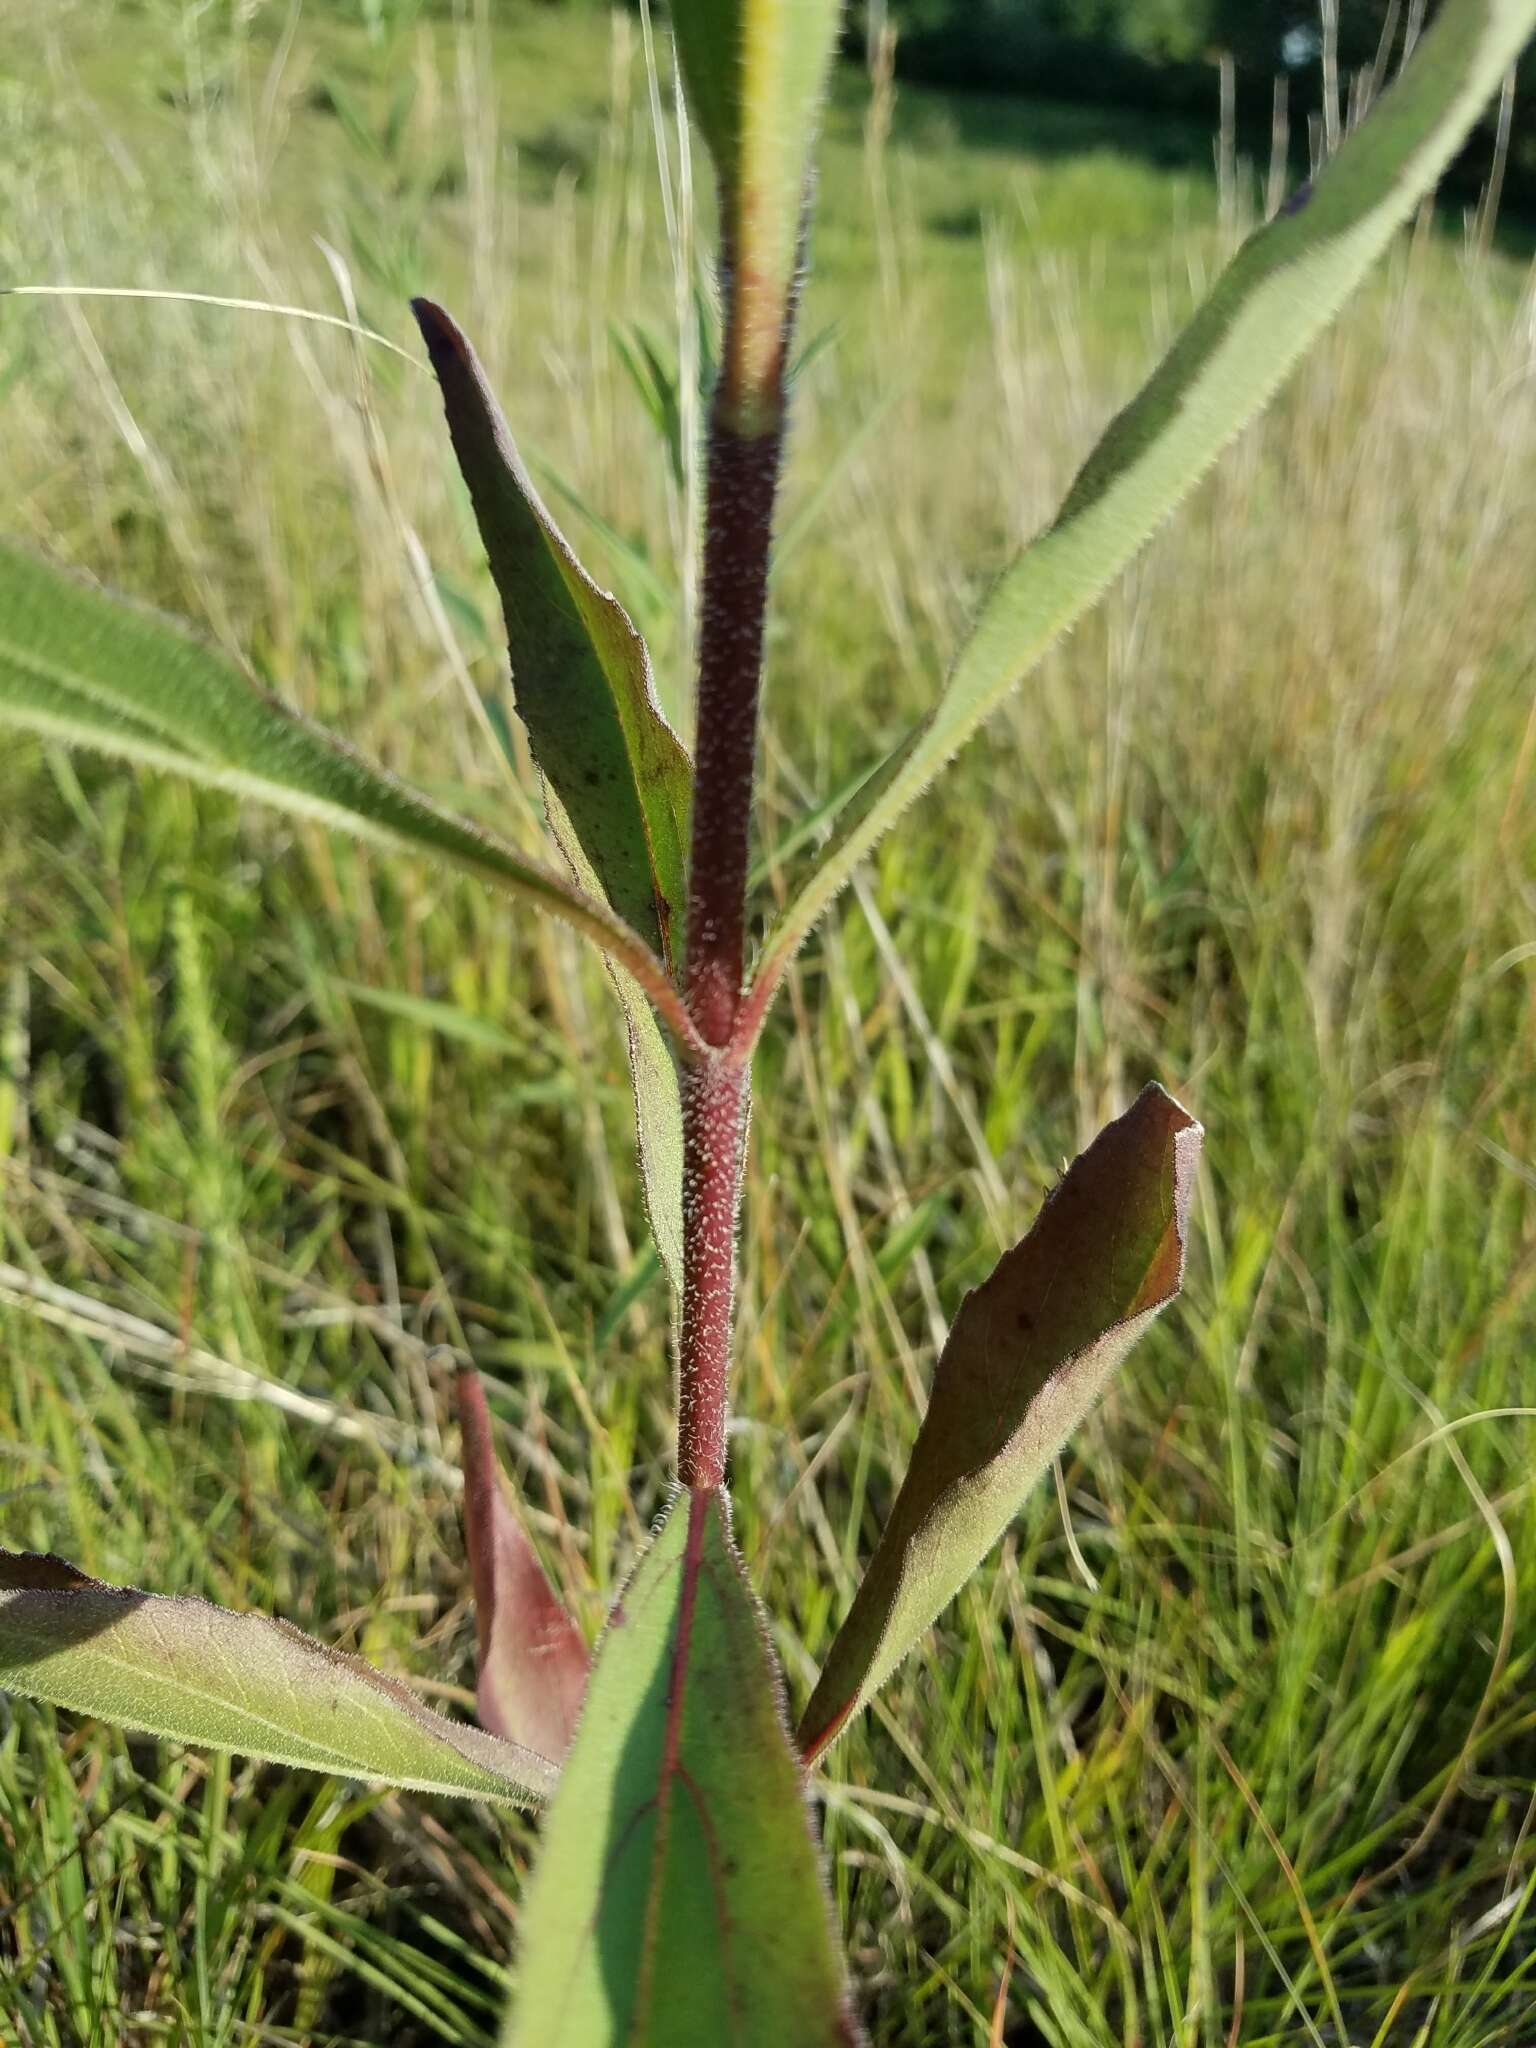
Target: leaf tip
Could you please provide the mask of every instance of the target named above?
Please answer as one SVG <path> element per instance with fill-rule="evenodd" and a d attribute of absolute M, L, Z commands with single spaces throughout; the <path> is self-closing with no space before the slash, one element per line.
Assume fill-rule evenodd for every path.
<path fill-rule="evenodd" d="M 441 353 L 459 351 L 463 345 L 463 336 L 456 324 L 443 308 L 425 296 L 414 296 L 410 301 L 410 308 L 426 345 L 435 363 Z"/>
<path fill-rule="evenodd" d="M 837 1738 L 852 1713 L 855 1702 L 851 1697 L 815 1730 L 809 1727 L 809 1711 L 796 1734 L 803 1765 L 809 1771 Z"/>
<path fill-rule="evenodd" d="M 1149 1081 L 1119 1123 L 1120 1131 L 1160 1158 L 1167 1223 L 1157 1255 L 1150 1261 L 1140 1289 L 1127 1311 L 1128 1318 L 1165 1306 L 1182 1291 L 1188 1238 L 1188 1214 L 1204 1138 L 1204 1126 L 1157 1081 Z"/>

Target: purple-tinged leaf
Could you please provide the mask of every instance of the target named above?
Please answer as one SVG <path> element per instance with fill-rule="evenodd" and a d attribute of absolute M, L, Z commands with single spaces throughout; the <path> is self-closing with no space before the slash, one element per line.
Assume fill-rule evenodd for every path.
<path fill-rule="evenodd" d="M 466 1367 L 458 1376 L 458 1406 L 463 1441 L 464 1523 L 475 1600 L 477 1635 L 477 1708 L 481 1724 L 496 1735 L 559 1761 L 570 1747 L 586 1687 L 590 1660 L 582 1634 L 552 1587 L 527 1536 L 507 1505 L 492 1439 L 488 1409 L 478 1373 Z"/>
<path fill-rule="evenodd" d="M 0 1687 L 171 1740 L 392 1785 L 526 1806 L 549 1797 L 558 1774 L 551 1759 L 471 1726 L 448 1721 L 423 1705 L 407 1687 L 351 1655 L 326 1647 L 281 1620 L 226 1610 L 196 1598 L 160 1596 L 95 1580 L 58 1557 L 0 1551 Z"/>
<path fill-rule="evenodd" d="M 1188 1204 L 1203 1137 L 1201 1126 L 1156 1084 L 1150 1084 L 1126 1113 L 1106 1127 L 1049 1194 L 1029 1233 L 963 1301 L 936 1370 L 930 1402 L 895 1506 L 802 1720 L 798 1738 L 808 1760 L 817 1756 L 891 1673 L 992 1548 L 1067 1436 L 1077 1427 L 1145 1328 L 1182 1286 Z"/>

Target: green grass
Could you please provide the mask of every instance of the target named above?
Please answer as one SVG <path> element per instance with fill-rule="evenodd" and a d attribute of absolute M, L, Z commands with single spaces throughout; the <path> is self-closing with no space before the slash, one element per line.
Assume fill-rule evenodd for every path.
<path fill-rule="evenodd" d="M 758 1066 L 733 1460 L 740 1531 L 800 1703 L 898 1480 L 943 1322 L 1080 1142 L 1155 1074 L 1209 1127 L 1190 1285 L 994 1560 L 828 1764 L 824 1830 L 864 2011 L 881 2046 L 1528 2048 L 1536 2027 L 1536 1507 L 1536 719 L 1536 315 L 1519 265 L 1466 258 L 1455 221 L 1411 243 L 1125 583 L 892 838 L 794 977 Z M 591 1629 L 668 1485 L 670 1360 L 628 1146 L 622 1042 L 599 969 L 469 887 L 158 782 L 15 743 L 0 760 L 0 1542 L 59 1550 L 100 1575 L 271 1609 L 466 1703 L 474 1655 L 439 1340 L 483 1364 L 543 1554 Z M 375 39 L 327 15 L 66 0 L 8 18 L 0 103 L 0 271 L 8 278 L 190 288 L 339 309 L 317 234 L 349 268 L 364 318 L 408 346 L 407 290 L 426 289 L 462 313 L 591 559 L 641 613 L 674 702 L 686 683 L 685 511 L 617 358 L 610 321 L 677 322 L 637 29 L 510 7 L 487 48 L 435 15 Z M 1084 154 L 1062 110 L 902 94 L 887 150 L 866 160 L 856 80 L 834 105 L 804 332 L 833 334 L 802 381 L 774 630 L 761 825 L 772 846 L 925 703 L 984 580 L 1031 529 L 1231 244 L 1197 142 L 1097 117 Z M 197 620 L 375 753 L 536 839 L 533 792 L 490 758 L 461 683 L 500 688 L 495 612 L 428 378 L 330 331 L 177 304 L 0 303 L 0 525 Z M 488 2042 L 514 1960 L 530 1824 L 174 1752 L 14 1702 L 0 1705 L 0 2036 L 7 2044 Z"/>

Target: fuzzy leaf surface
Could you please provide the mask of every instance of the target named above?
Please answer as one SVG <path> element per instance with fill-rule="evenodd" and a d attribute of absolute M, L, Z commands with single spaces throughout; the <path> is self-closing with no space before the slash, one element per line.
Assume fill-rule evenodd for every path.
<path fill-rule="evenodd" d="M 597 1658 L 584 1711 L 551 1814 L 523 1920 L 519 1987 L 504 2039 L 508 2048 L 786 2048 L 848 2048 L 858 2037 L 848 2010 L 797 1759 L 790 1748 L 776 1672 L 756 1605 L 729 1535 L 723 1496 L 703 1492 L 681 1495 L 618 1601 Z"/>
<path fill-rule="evenodd" d="M 527 729 L 533 758 L 560 808 L 550 819 L 563 848 L 572 833 L 612 908 L 670 965 L 680 957 L 692 782 L 690 758 L 657 705 L 646 645 L 621 605 L 589 576 L 537 493 L 472 347 L 446 312 L 426 299 L 412 304 L 438 380 L 457 462 L 465 479 L 503 609 L 517 708 Z"/>
<path fill-rule="evenodd" d="M 0 540 L 0 719 L 73 746 L 82 746 L 242 794 L 380 845 L 448 861 L 575 926 L 667 1000 L 671 987 L 654 953 L 605 905 L 393 777 L 319 726 L 291 710 L 177 622 L 100 590 L 20 547 Z"/>
<path fill-rule="evenodd" d="M 281 1620 L 223 1609 L 200 1599 L 162 1596 L 97 1581 L 55 1556 L 0 1552 L 0 1686 L 71 1710 L 173 1740 L 400 1787 L 526 1807 L 549 1798 L 558 1773 L 549 1759 L 476 1728 L 450 1722 L 424 1706 L 407 1687 L 354 1657 L 326 1647 Z"/>
<path fill-rule="evenodd" d="M 759 1016 L 794 952 L 876 842 L 1041 657 L 1099 598 L 1240 429 L 1264 406 L 1444 171 L 1536 26 L 1536 0 L 1446 0 L 1407 66 L 1311 187 L 1304 187 L 1248 240 L 1138 396 L 1113 420 L 1077 478 L 1053 523 L 1022 554 L 992 590 L 936 706 L 855 795 L 818 864 L 768 932 L 759 977 Z"/>
<path fill-rule="evenodd" d="M 458 1375 L 458 1406 L 463 1444 L 464 1495 L 463 1516 L 475 1601 L 477 1636 L 477 1711 L 482 1726 L 499 1736 L 557 1761 L 570 1747 L 587 1682 L 590 1657 L 581 1633 L 550 1583 L 528 1537 L 508 1506 L 492 1439 L 489 1413 L 479 1374 L 466 1367 Z"/>
<path fill-rule="evenodd" d="M 1062 1444 L 1086 1415 L 1145 1328 L 1181 1288 L 1189 1196 L 1203 1136 L 1200 1125 L 1160 1088 L 1151 1083 L 1126 1113 L 1108 1125 L 1051 1191 L 1029 1232 L 962 1303 L 935 1372 L 930 1401 L 897 1500 L 801 1722 L 800 1743 L 807 1758 L 818 1755 L 887 1678 L 994 1546 Z"/>

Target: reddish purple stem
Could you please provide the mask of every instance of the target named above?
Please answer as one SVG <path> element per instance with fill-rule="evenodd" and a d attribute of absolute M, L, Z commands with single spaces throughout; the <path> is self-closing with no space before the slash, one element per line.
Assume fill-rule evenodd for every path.
<path fill-rule="evenodd" d="M 735 1247 L 751 1062 L 728 1050 L 743 1001 L 748 860 L 772 522 L 783 448 L 782 370 L 794 309 L 787 307 L 774 389 L 756 392 L 747 418 L 727 367 L 715 391 L 709 433 L 684 997 L 693 1025 L 714 1052 L 683 1072 L 683 1278 L 678 1394 L 679 1474 L 687 1487 L 706 1490 L 723 1485 L 735 1273 Z M 729 250 L 721 260 L 727 306 L 726 366 L 734 362 L 742 312 Z"/>
<path fill-rule="evenodd" d="M 746 887 L 772 516 L 782 451 L 782 425 L 756 438 L 744 438 L 716 406 L 710 432 L 698 675 L 695 783 L 692 825 L 686 992 L 691 1013 L 703 1037 L 715 1047 L 727 1043 L 740 1005 L 744 962 Z"/>
<path fill-rule="evenodd" d="M 734 1301 L 735 1247 L 749 1079 L 746 1066 L 718 1055 L 682 1074 L 684 1169 L 684 1268 L 678 1386 L 679 1477 L 695 1491 L 721 1487 L 725 1475 L 728 1378 Z"/>

